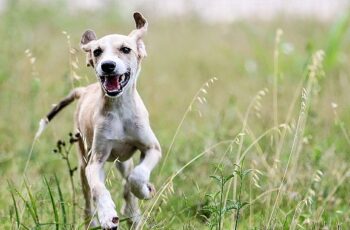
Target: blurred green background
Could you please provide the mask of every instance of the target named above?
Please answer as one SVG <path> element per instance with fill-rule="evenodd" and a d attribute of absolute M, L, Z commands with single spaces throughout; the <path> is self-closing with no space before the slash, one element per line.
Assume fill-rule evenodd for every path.
<path fill-rule="evenodd" d="M 295 219 L 295 211 L 310 189 L 313 191 L 312 204 L 308 204 L 298 213 L 297 228 L 320 228 L 333 229 L 338 225 L 346 229 L 350 226 L 349 215 L 349 139 L 347 135 L 350 107 L 349 53 L 350 49 L 349 14 L 346 10 L 325 20 L 312 17 L 290 16 L 278 13 L 266 21 L 257 17 L 239 18 L 229 22 L 208 22 L 196 13 L 162 17 L 145 4 L 138 8 L 149 21 L 149 30 L 145 40 L 148 57 L 144 59 L 138 85 L 139 92 L 149 110 L 151 124 L 166 154 L 181 120 L 195 94 L 205 82 L 214 77 L 218 79 L 200 97 L 205 97 L 207 104 L 195 98 L 192 109 L 185 118 L 166 161 L 161 163 L 152 174 L 152 180 L 159 189 L 167 178 L 209 146 L 224 140 L 234 140 L 239 132 L 245 132 L 247 136 L 242 145 L 246 149 L 262 133 L 274 126 L 274 113 L 280 124 L 285 123 L 290 110 L 291 119 L 286 124 L 292 128 L 287 134 L 279 159 L 274 159 L 275 154 L 276 134 L 270 133 L 259 141 L 259 147 L 250 149 L 244 161 L 244 167 L 257 169 L 262 173 L 259 177 L 259 186 L 254 186 L 251 179 L 247 180 L 243 195 L 246 200 L 259 200 L 242 211 L 240 225 L 242 229 L 266 229 L 276 194 L 268 191 L 280 184 L 294 137 L 300 108 L 301 94 L 300 85 L 308 72 L 307 68 L 313 53 L 320 49 L 325 51 L 323 71 L 314 88 L 300 155 L 297 161 L 293 163 L 295 183 L 283 191 L 281 201 L 277 207 L 271 228 L 289 229 Z M 99 37 L 112 33 L 128 34 L 134 27 L 132 16 L 133 11 L 120 2 L 107 1 L 108 5 L 94 9 L 71 8 L 66 1 L 53 1 L 47 2 L 18 0 L 7 2 L 0 14 L 0 173 L 3 184 L 0 188 L 0 222 L 3 229 L 16 229 L 15 210 L 7 180 L 27 197 L 23 182 L 26 177 L 39 207 L 39 217 L 42 222 L 53 222 L 52 209 L 43 179 L 45 175 L 51 183 L 55 174 L 59 177 L 64 195 L 69 204 L 70 191 L 66 166 L 60 157 L 52 153 L 58 139 L 66 138 L 69 132 L 73 132 L 74 105 L 63 111 L 49 126 L 34 146 L 25 177 L 23 173 L 40 118 L 75 86 L 83 86 L 96 81 L 93 71 L 85 65 L 85 55 L 79 48 L 80 35 L 88 28 L 93 29 Z M 193 163 L 173 180 L 173 190 L 157 206 L 145 228 L 152 229 L 190 229 L 209 228 L 210 216 L 202 213 L 201 204 L 207 202 L 205 194 L 216 191 L 216 184 L 209 176 L 217 173 L 216 166 L 221 163 L 226 174 L 232 171 L 239 145 L 233 145 L 227 155 L 227 146 L 220 146 Z M 122 202 L 121 179 L 117 173 L 112 173 L 109 187 L 119 210 Z M 15 195 L 16 203 L 20 210 L 24 210 L 21 216 L 22 223 L 29 228 L 53 229 L 53 226 L 35 226 L 22 200 Z M 244 115 L 256 94 L 265 88 L 267 93 L 251 111 L 248 120 Z M 273 106 L 273 84 L 277 73 L 278 99 L 277 112 Z M 78 193 L 78 224 L 82 223 L 83 197 Z M 234 215 L 229 214 L 224 223 L 224 229 L 232 229 Z M 276 32 L 279 28 L 283 30 L 280 42 L 275 50 Z M 314 185 L 313 176 L 319 169 L 323 177 Z M 277 71 L 274 65 L 274 51 L 279 53 Z M 76 173 L 77 191 L 81 190 L 79 178 Z M 75 154 L 71 154 L 73 164 L 77 164 Z M 259 196 L 267 191 L 269 198 Z M 245 120 L 248 128 L 241 130 Z M 290 106 L 296 96 L 296 106 Z M 142 202 L 143 207 L 147 207 L 148 203 Z M 128 227 L 122 223 L 122 229 Z M 164 170 L 159 170 L 164 163 Z"/>

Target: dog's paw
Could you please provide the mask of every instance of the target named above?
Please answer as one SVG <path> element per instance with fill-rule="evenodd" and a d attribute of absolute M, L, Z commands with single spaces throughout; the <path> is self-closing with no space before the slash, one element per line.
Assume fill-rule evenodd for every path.
<path fill-rule="evenodd" d="M 103 196 L 99 197 L 97 205 L 97 212 L 99 221 L 102 229 L 117 229 L 118 227 L 119 222 L 119 218 L 116 211 L 115 210 L 115 206 L 113 202 L 110 198 L 110 196 L 105 195 L 107 196 Z"/>
<path fill-rule="evenodd" d="M 155 194 L 155 188 L 149 181 L 150 172 L 146 169 L 142 167 L 138 166 L 131 172 L 131 173 L 128 178 L 128 183 L 129 181 L 131 191 L 137 198 L 142 199 L 152 199 Z"/>
<path fill-rule="evenodd" d="M 132 192 L 137 198 L 147 200 L 153 198 L 156 192 L 154 185 L 148 182 L 140 184 L 135 184 L 135 186 L 132 186 L 131 189 Z"/>
<path fill-rule="evenodd" d="M 118 229 L 119 222 L 119 218 L 116 213 L 115 210 L 99 210 L 98 215 L 99 221 L 102 229 Z"/>

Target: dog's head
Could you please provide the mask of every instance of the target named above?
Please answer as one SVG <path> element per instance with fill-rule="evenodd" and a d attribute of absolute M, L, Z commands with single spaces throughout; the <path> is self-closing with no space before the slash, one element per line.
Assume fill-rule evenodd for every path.
<path fill-rule="evenodd" d="M 142 39 L 146 32 L 148 23 L 140 13 L 137 12 L 133 14 L 137 28 L 128 35 L 122 35 L 116 34 L 108 35 L 98 39 L 92 30 L 88 30 L 82 35 L 81 42 L 81 47 L 87 54 L 87 66 L 90 66 L 94 68 L 103 90 L 105 94 L 110 97 L 115 97 L 119 96 L 136 80 L 142 58 L 146 56 L 146 50 Z"/>

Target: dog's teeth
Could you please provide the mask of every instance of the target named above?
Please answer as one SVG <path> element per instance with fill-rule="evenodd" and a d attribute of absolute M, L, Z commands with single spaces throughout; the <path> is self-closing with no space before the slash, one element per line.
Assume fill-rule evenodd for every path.
<path fill-rule="evenodd" d="M 125 75 L 123 74 L 120 79 L 122 79 L 119 81 L 124 82 L 125 78 Z"/>

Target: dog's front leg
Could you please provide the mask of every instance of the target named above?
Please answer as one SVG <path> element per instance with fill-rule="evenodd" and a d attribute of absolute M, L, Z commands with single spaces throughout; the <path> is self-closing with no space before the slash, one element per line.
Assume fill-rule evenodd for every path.
<path fill-rule="evenodd" d="M 103 229 L 117 229 L 119 220 L 117 213 L 115 210 L 115 205 L 113 201 L 109 192 L 105 186 L 105 175 L 103 169 L 104 164 L 106 160 L 109 156 L 111 149 L 108 143 L 104 143 L 100 141 L 95 137 L 92 150 L 92 154 L 85 171 L 93 199 L 97 210 L 98 218 Z"/>
<path fill-rule="evenodd" d="M 131 190 L 134 195 L 140 199 L 151 199 L 155 193 L 155 189 L 153 185 L 149 182 L 150 174 L 153 169 L 161 158 L 161 149 L 159 144 L 152 132 L 152 138 L 148 140 L 150 140 L 141 151 L 142 156 L 141 157 L 141 163 L 135 167 L 128 178 L 130 185 Z"/>

